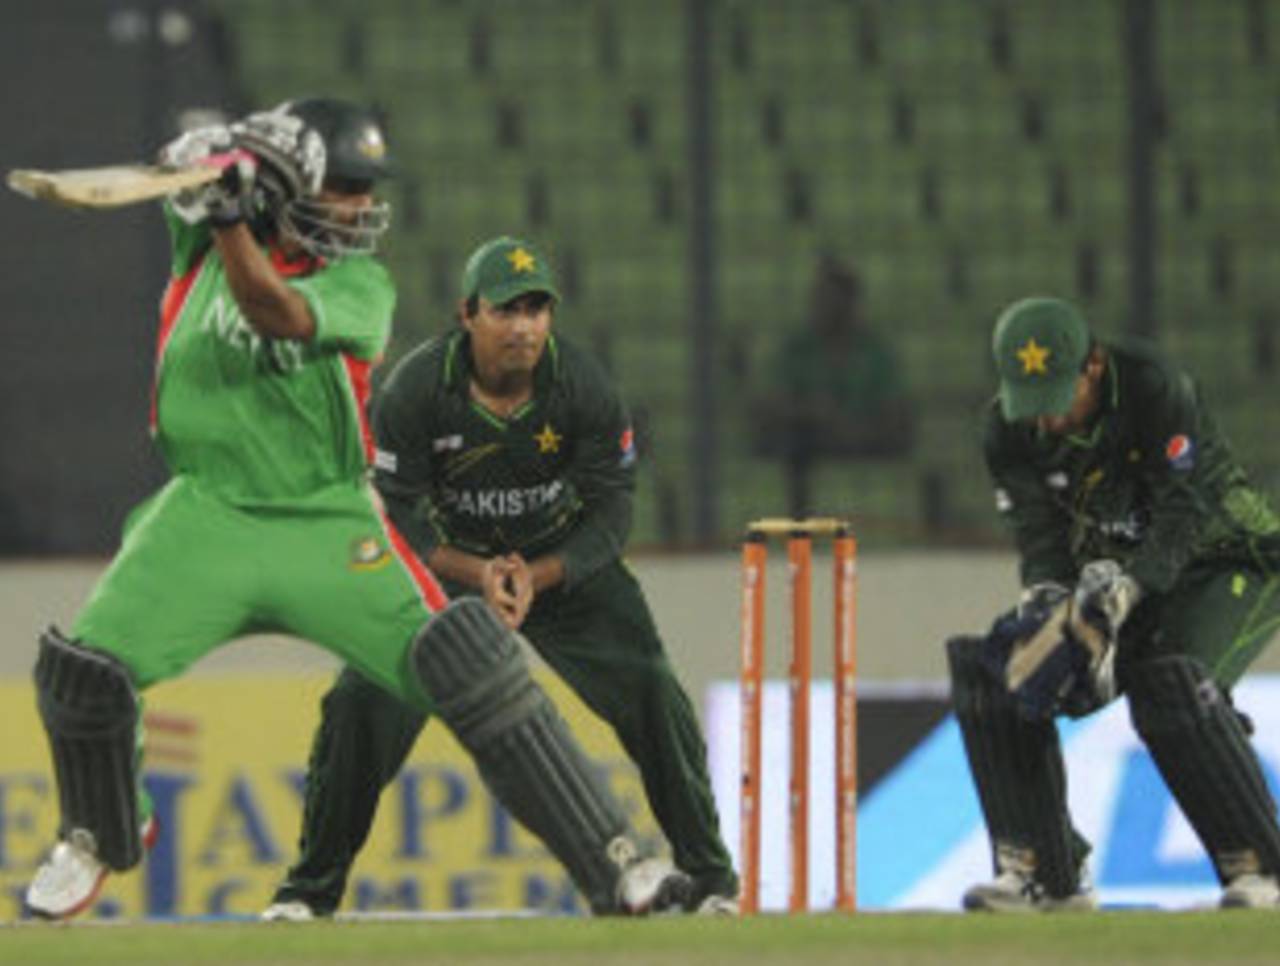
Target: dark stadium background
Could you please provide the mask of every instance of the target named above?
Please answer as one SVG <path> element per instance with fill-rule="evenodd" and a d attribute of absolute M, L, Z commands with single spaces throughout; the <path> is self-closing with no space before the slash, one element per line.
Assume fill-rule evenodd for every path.
<path fill-rule="evenodd" d="M 394 353 L 449 323 L 460 257 L 483 237 L 510 230 L 541 240 L 560 265 L 567 302 L 559 324 L 605 357 L 636 412 L 644 454 L 635 545 L 652 548 L 729 546 L 747 518 L 786 511 L 778 461 L 754 454 L 744 401 L 763 386 L 778 333 L 801 322 L 813 264 L 823 252 L 848 260 L 863 278 L 871 321 L 894 342 L 917 410 L 916 441 L 906 456 L 824 464 L 812 484 L 816 508 L 855 514 L 863 547 L 992 545 L 1000 540 L 975 447 L 974 414 L 991 389 L 988 328 L 1003 303 L 1035 291 L 1076 298 L 1103 331 L 1146 333 L 1197 369 L 1246 463 L 1272 490 L 1280 479 L 1277 354 L 1280 283 L 1276 177 L 1280 140 L 1280 3 L 1262 0 L 846 0 L 224 0 L 7 0 L 0 43 L 4 166 L 79 166 L 141 158 L 204 109 L 243 112 L 299 93 L 332 92 L 372 102 L 384 111 L 402 175 L 390 190 L 397 220 L 387 253 L 403 292 Z M 165 268 L 163 231 L 149 208 L 96 216 L 51 211 L 6 192 L 0 200 L 7 361 L 0 371 L 0 555 L 109 554 L 125 511 L 161 476 L 144 431 L 156 299 Z"/>
<path fill-rule="evenodd" d="M 1076 300 L 1103 333 L 1150 336 L 1199 374 L 1228 436 L 1262 487 L 1280 495 L 1280 0 L 301 0 L 4 0 L 0 43 L 0 167 L 77 167 L 143 159 L 184 125 L 243 113 L 295 95 L 329 93 L 373 103 L 383 112 L 400 175 L 388 189 L 396 220 L 385 251 L 402 296 L 391 358 L 450 324 L 461 257 L 482 239 L 504 232 L 530 236 L 553 255 L 566 299 L 557 326 L 602 356 L 635 412 L 642 463 L 633 546 L 644 552 L 716 551 L 726 576 L 745 521 L 787 512 L 783 467 L 755 447 L 748 400 L 766 388 L 777 338 L 802 323 L 815 262 L 832 254 L 858 271 L 872 323 L 896 349 L 917 415 L 914 442 L 905 455 L 823 463 L 812 482 L 813 509 L 852 516 L 861 546 L 878 566 L 900 550 L 918 561 L 957 554 L 945 587 L 900 567 L 862 602 L 865 677 L 926 678 L 921 687 L 864 692 L 859 768 L 864 794 L 945 715 L 940 643 L 945 633 L 976 628 L 1007 595 L 978 555 L 1006 552 L 977 450 L 977 413 L 994 386 L 987 339 L 998 310 L 1023 294 L 1054 293 Z M 115 549 L 125 513 L 164 476 L 146 433 L 158 297 L 167 271 L 164 229 L 151 206 L 93 215 L 53 209 L 0 191 L 0 301 L 6 338 L 0 377 L 0 560 L 12 599 L 31 597 L 31 612 L 8 605 L 4 674 L 26 674 L 39 625 L 73 613 L 96 567 Z M 693 586 L 694 605 L 655 593 L 655 608 L 702 607 L 723 637 L 671 634 L 694 689 L 735 672 L 733 579 Z M 920 625 L 966 603 L 979 619 L 924 633 Z M 782 675 L 783 636 L 773 634 L 772 671 Z M 649 579 L 675 558 L 646 554 Z"/>

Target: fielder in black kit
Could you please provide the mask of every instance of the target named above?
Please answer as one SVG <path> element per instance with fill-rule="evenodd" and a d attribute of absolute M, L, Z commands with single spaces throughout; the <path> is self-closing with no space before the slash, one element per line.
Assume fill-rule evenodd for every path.
<path fill-rule="evenodd" d="M 608 722 L 639 769 L 648 799 L 683 875 L 662 893 L 667 904 L 709 913 L 735 914 L 738 883 L 720 834 L 697 713 L 672 669 L 640 586 L 621 558 L 630 526 L 636 450 L 628 413 L 596 360 L 549 330 L 559 297 L 547 263 L 532 244 L 504 236 L 484 244 L 470 257 L 463 280 L 459 328 L 412 351 L 392 371 L 374 405 L 375 482 L 393 519 L 451 595 L 480 595 L 525 638 L 596 714 Z M 300 920 L 332 914 L 342 897 L 352 863 L 369 833 L 380 793 L 400 769 L 427 719 L 346 668 L 322 702 L 323 715 L 310 758 L 300 855 L 264 917 Z"/>

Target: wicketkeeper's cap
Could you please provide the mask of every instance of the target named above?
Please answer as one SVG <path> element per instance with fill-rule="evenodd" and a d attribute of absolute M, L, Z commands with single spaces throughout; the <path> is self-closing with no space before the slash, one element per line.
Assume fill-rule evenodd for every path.
<path fill-rule="evenodd" d="M 467 299 L 477 295 L 498 306 L 527 293 L 536 292 L 546 293 L 558 301 L 561 297 L 554 283 L 550 265 L 538 249 L 528 242 L 507 235 L 488 241 L 475 250 L 468 260 L 462 278 L 462 298 Z"/>
<path fill-rule="evenodd" d="M 999 398 L 1004 418 L 1011 421 L 1046 415 L 1064 415 L 1073 403 L 1077 378 L 1089 353 L 1092 340 L 1088 325 L 1075 307 L 1064 300 L 1048 297 L 1032 297 L 1015 302 L 1003 311 L 995 324 L 992 347 L 1000 381 Z"/>

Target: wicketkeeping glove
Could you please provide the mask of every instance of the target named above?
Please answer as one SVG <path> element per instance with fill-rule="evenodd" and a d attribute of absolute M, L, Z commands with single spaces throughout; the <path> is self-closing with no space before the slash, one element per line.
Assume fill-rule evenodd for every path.
<path fill-rule="evenodd" d="M 1025 588 L 1020 596 L 1016 612 L 1019 620 L 1038 619 L 1035 628 L 1043 624 L 1056 605 L 1069 596 L 1072 592 L 1068 587 L 1055 581 L 1044 581 Z"/>
<path fill-rule="evenodd" d="M 1058 712 L 1064 695 L 1070 691 L 1083 667 L 1081 649 L 1063 633 L 1070 603 L 1070 591 L 1060 586 L 1052 589 L 1045 588 L 1039 599 L 1026 601 L 1016 610 L 996 620 L 983 644 L 994 651 L 985 663 L 992 668 L 991 658 L 1004 657 L 993 668 L 1014 699 L 1020 714 L 1030 720 L 1048 720 Z"/>
<path fill-rule="evenodd" d="M 1074 716 L 1085 714 L 1110 702 L 1116 695 L 1115 659 L 1120 629 L 1141 596 L 1141 589 L 1135 580 L 1125 573 L 1116 561 L 1105 559 L 1090 562 L 1083 567 L 1073 598 L 1065 630 L 1067 636 L 1083 654 L 1086 664 L 1063 701 L 1063 711 Z"/>
<path fill-rule="evenodd" d="M 1116 561 L 1107 559 L 1091 561 L 1082 568 L 1074 596 L 1074 618 L 1085 621 L 1114 643 L 1124 622 L 1141 597 L 1141 589 L 1135 580 L 1124 572 Z"/>

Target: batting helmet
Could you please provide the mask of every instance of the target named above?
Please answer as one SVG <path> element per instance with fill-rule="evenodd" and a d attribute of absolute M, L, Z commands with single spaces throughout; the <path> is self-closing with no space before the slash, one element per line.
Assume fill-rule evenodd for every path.
<path fill-rule="evenodd" d="M 373 111 L 351 102 L 325 97 L 310 97 L 286 102 L 284 112 L 297 117 L 322 136 L 326 150 L 326 183 L 346 193 L 365 193 L 376 182 L 392 174 L 382 125 Z"/>
<path fill-rule="evenodd" d="M 371 193 L 376 182 L 391 175 L 391 166 L 381 123 L 371 110 L 348 101 L 323 97 L 308 97 L 287 102 L 278 109 L 298 118 L 319 134 L 325 145 L 325 165 L 324 188 L 343 195 L 363 195 Z M 294 238 L 307 250 L 322 257 L 335 258 L 350 254 L 369 254 L 375 250 L 378 240 L 390 225 L 390 205 L 383 200 L 356 209 L 347 204 L 324 202 L 313 196 L 290 200 L 280 213 L 279 224 L 283 233 Z"/>

